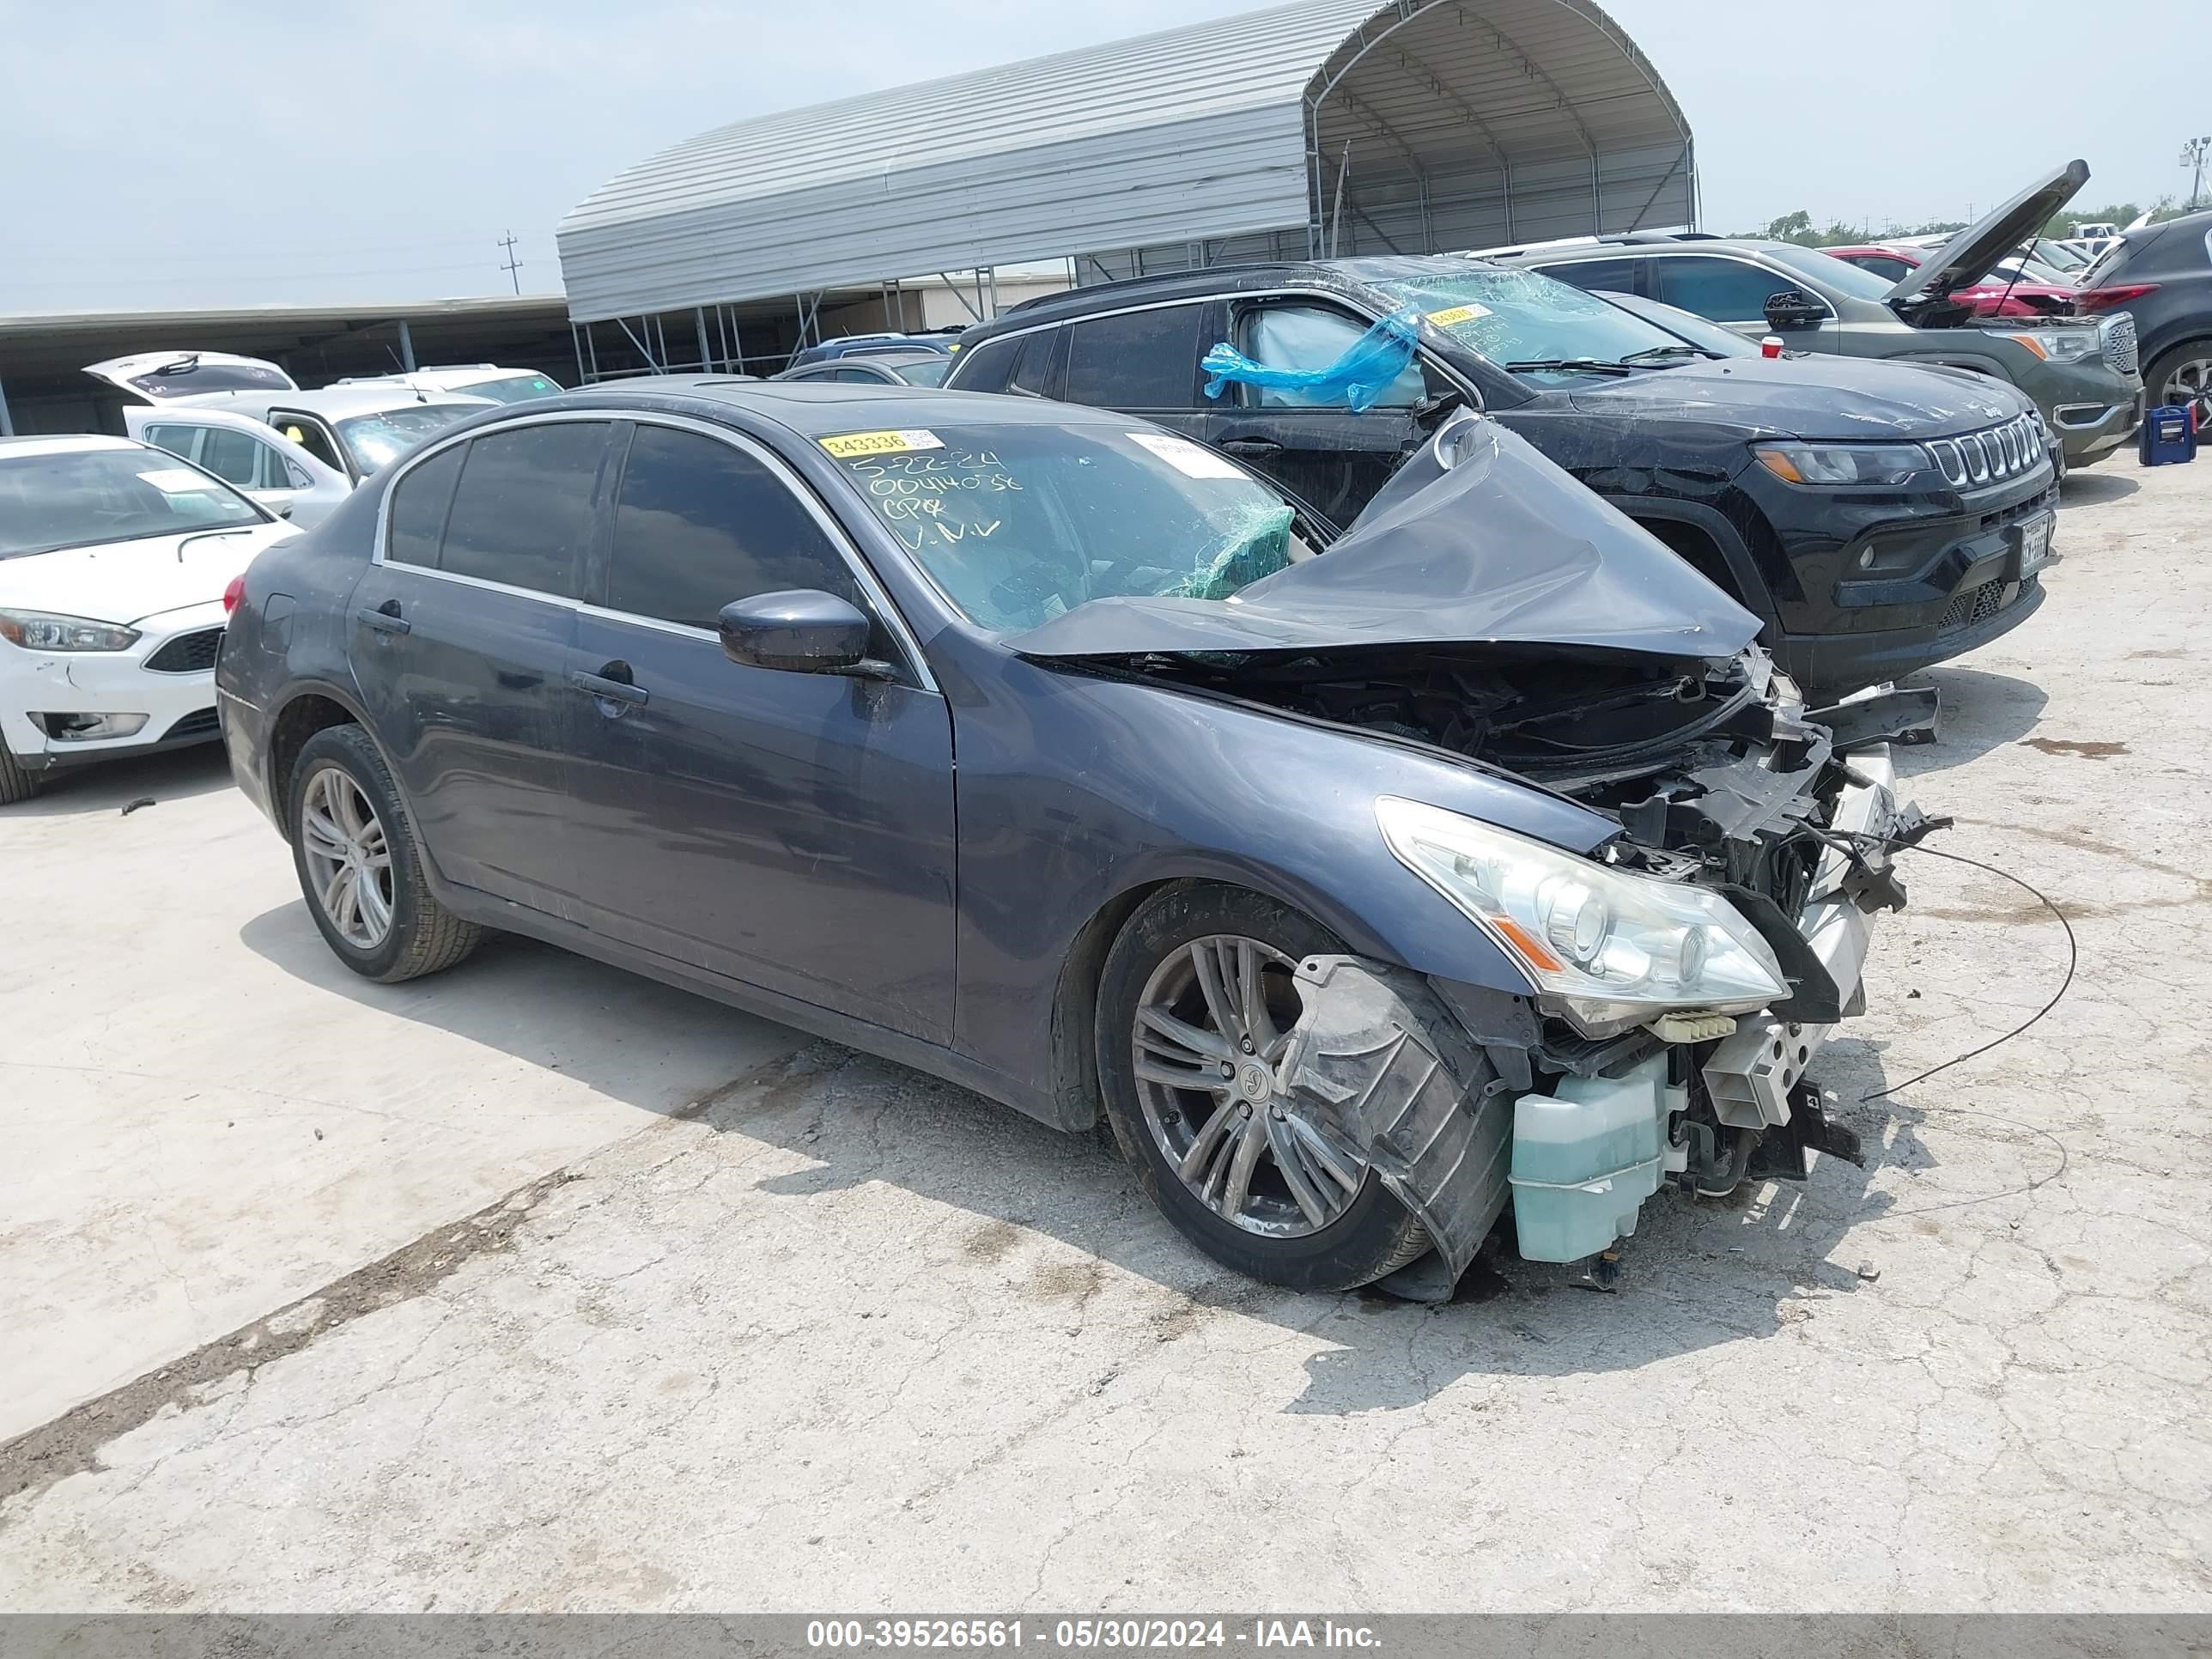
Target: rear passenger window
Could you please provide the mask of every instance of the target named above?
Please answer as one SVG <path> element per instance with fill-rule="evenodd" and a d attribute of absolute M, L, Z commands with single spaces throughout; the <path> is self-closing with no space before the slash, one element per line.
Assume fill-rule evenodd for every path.
<path fill-rule="evenodd" d="M 994 393 L 1006 389 L 1024 344 L 1024 336 L 994 340 L 957 354 L 954 373 L 960 389 Z"/>
<path fill-rule="evenodd" d="M 598 479 L 609 428 L 600 422 L 562 422 L 481 436 L 470 444 L 446 526 L 440 569 L 561 597 L 578 597 L 585 552 L 592 537 Z"/>
<path fill-rule="evenodd" d="M 728 443 L 690 432 L 641 424 L 636 430 L 617 498 L 614 544 L 606 605 L 611 610 L 709 630 L 716 629 L 722 606 L 770 591 L 824 590 L 867 609 L 851 569 L 829 537 L 787 484 L 760 460 Z"/>
<path fill-rule="evenodd" d="M 193 459 L 194 441 L 201 428 L 187 425 L 152 425 L 144 429 L 143 441 L 151 446 L 186 459 Z"/>
<path fill-rule="evenodd" d="M 204 441 L 200 464 L 207 470 L 241 489 L 259 487 L 260 481 L 257 474 L 261 445 L 244 433 L 224 428 L 209 428 Z"/>
<path fill-rule="evenodd" d="M 1637 294 L 1636 261 L 1626 258 L 1585 261 L 1542 269 L 1542 273 L 1587 290 Z"/>
<path fill-rule="evenodd" d="M 1008 390 L 1043 398 L 1059 397 L 1057 369 L 1060 347 L 1069 332 L 1065 327 L 1033 332 L 1024 338 L 1019 360 L 1012 377 Z"/>
<path fill-rule="evenodd" d="M 1192 305 L 1152 309 L 1077 322 L 1071 325 L 1064 397 L 1067 401 L 1114 409 L 1184 410 L 1196 407 L 1196 366 L 1202 351 L 1199 325 L 1204 306 Z"/>
<path fill-rule="evenodd" d="M 386 561 L 435 568 L 439 566 L 441 544 L 466 445 L 456 445 L 410 470 L 394 487 L 388 511 L 389 532 Z"/>

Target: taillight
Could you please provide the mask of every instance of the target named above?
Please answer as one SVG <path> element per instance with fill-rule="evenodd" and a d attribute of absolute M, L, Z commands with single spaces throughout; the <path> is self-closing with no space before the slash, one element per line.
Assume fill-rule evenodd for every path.
<path fill-rule="evenodd" d="M 224 590 L 222 596 L 222 605 L 227 617 L 234 611 L 243 599 L 245 589 L 245 577 L 242 574 L 232 579 Z"/>
<path fill-rule="evenodd" d="M 2154 283 L 2099 288 L 2079 292 L 2074 299 L 2076 306 L 2082 313 L 2112 309 L 2129 304 L 2155 290 L 2159 285 Z"/>

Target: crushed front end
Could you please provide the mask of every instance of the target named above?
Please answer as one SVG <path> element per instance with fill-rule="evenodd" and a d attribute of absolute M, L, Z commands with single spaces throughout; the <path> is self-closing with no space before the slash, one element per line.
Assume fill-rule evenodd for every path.
<path fill-rule="evenodd" d="M 1717 1197 L 1753 1178 L 1803 1179 L 1812 1150 L 1856 1159 L 1856 1139 L 1826 1120 L 1804 1073 L 1838 1023 L 1864 1011 L 1862 975 L 1875 915 L 1905 902 L 1891 853 L 1924 835 L 1929 821 L 1898 800 L 1890 748 L 1936 735 L 1936 693 L 1881 688 L 1814 711 L 1759 649 L 1704 662 L 1616 652 L 1426 648 L 1261 659 L 1155 659 L 1148 672 L 1393 738 L 1436 746 L 1582 802 L 1620 826 L 1587 854 L 1555 848 L 1413 800 L 1378 801 L 1377 819 L 1393 851 L 1517 961 L 1534 987 L 1525 997 L 1434 978 L 1427 985 L 1475 1054 L 1456 1053 L 1419 997 L 1398 991 L 1430 1065 L 1455 1079 L 1468 1125 L 1451 1124 L 1431 1106 L 1344 1127 L 1424 1222 L 1455 1276 L 1510 1201 L 1519 1254 L 1533 1261 L 1573 1261 L 1607 1252 L 1662 1187 Z M 1376 1097 L 1365 1074 L 1317 1080 L 1330 1097 Z M 1376 1156 L 1394 1139 L 1434 1152 L 1423 1158 Z M 1363 1056 L 1381 1048 L 1347 1040 L 1334 1047 Z"/>
<path fill-rule="evenodd" d="M 1883 689 L 1808 713 L 1791 684 L 1754 651 L 1678 683 L 1673 737 L 1646 733 L 1607 743 L 1601 711 L 1555 726 L 1547 763 L 1532 769 L 1539 780 L 1618 818 L 1621 833 L 1592 855 L 1603 866 L 1709 891 L 1750 926 L 1786 994 L 1747 1008 L 1740 998 L 1659 1009 L 1664 991 L 1609 1006 L 1600 997 L 1537 993 L 1534 1043 L 1487 1045 L 1510 1094 L 1510 1182 L 1517 1249 L 1527 1259 L 1569 1262 L 1602 1254 L 1635 1227 L 1639 1205 L 1666 1185 L 1698 1196 L 1723 1196 L 1749 1178 L 1804 1179 L 1813 1150 L 1857 1161 L 1856 1138 L 1826 1119 L 1804 1073 L 1832 1032 L 1865 1007 L 1862 975 L 1875 915 L 1905 902 L 1891 854 L 1925 834 L 1929 821 L 1898 799 L 1890 745 L 1934 738 L 1936 694 Z M 1496 1013 L 1462 991 L 1453 1000 L 1490 1028 Z M 1574 933 L 1554 921 L 1542 942 L 1571 951 Z M 1585 730 L 1595 741 L 1569 742 L 1565 730 Z"/>

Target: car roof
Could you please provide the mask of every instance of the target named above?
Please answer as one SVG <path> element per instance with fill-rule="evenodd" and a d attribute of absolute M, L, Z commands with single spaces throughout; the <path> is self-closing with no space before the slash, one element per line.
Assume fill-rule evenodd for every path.
<path fill-rule="evenodd" d="M 944 425 L 1127 426 L 1133 417 L 1110 410 L 987 393 L 951 392 L 902 385 L 743 380 L 712 375 L 664 375 L 622 380 L 505 408 L 523 419 L 568 409 L 637 409 L 696 415 L 702 404 L 717 405 L 781 424 L 802 436 L 816 437 L 878 428 L 905 429 Z"/>
<path fill-rule="evenodd" d="M 471 408 L 495 406 L 495 400 L 452 393 L 426 398 L 407 386 L 364 386 L 326 388 L 310 392 L 290 392 L 274 391 L 250 394 L 257 400 L 265 399 L 271 405 L 341 418 L 380 413 L 407 407 L 460 405 Z M 210 404 L 210 407 L 222 408 L 222 404 Z"/>
<path fill-rule="evenodd" d="M 991 322 L 969 328 L 961 342 L 963 355 L 984 338 L 1016 328 L 1026 328 L 1091 313 L 1109 306 L 1266 290 L 1291 285 L 1346 289 L 1385 281 L 1466 275 L 1470 262 L 1467 255 L 1443 254 L 1322 260 L 1282 261 L 1199 269 L 1090 285 L 1030 300 L 1007 309 Z"/>
<path fill-rule="evenodd" d="M 807 370 L 848 368 L 863 364 L 892 367 L 908 362 L 945 361 L 947 353 L 927 349 L 899 348 L 846 353 L 836 358 L 823 359 L 799 366 Z"/>
<path fill-rule="evenodd" d="M 148 447 L 131 440 L 98 434 L 68 434 L 48 436 L 20 436 L 0 438 L 0 457 L 15 458 L 108 450 L 145 450 Z"/>

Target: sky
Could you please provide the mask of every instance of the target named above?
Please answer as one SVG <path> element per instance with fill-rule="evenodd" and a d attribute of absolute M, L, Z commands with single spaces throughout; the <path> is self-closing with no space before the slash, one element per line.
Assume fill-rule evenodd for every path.
<path fill-rule="evenodd" d="M 1089 6 L 962 0 L 843 0 L 836 8 L 657 0 L 344 0 L 304 7 L 241 0 L 0 1 L 0 313 L 416 299 L 510 291 L 501 239 L 513 233 L 524 292 L 559 289 L 553 229 L 566 210 L 634 161 L 711 127 L 757 114 L 1255 9 L 1247 0 L 1111 0 Z M 2212 49 L 2123 52 L 2124 71 L 2074 0 L 1923 0 L 1911 7 L 1738 0 L 1613 0 L 1608 9 L 1654 62 L 1687 115 L 1697 141 L 1707 229 L 1737 231 L 1802 207 L 1819 222 L 1963 218 L 2010 195 L 2040 169 L 2079 155 L 2094 173 L 2078 207 L 2187 191 L 2177 158 L 2185 138 L 2212 129 Z"/>

